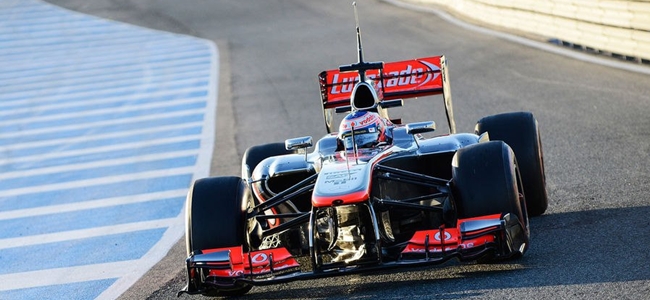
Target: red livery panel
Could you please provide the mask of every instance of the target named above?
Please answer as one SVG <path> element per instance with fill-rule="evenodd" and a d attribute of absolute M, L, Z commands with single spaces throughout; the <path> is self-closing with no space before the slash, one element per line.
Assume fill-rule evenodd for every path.
<path fill-rule="evenodd" d="M 468 239 L 464 239 L 458 228 L 443 228 L 436 230 L 425 230 L 416 232 L 402 252 L 402 254 L 422 254 L 426 252 L 432 254 L 471 248 L 479 247 L 495 241 L 494 235 L 487 234 Z M 458 221 L 459 226 L 464 222 L 468 221 L 483 220 L 500 220 L 500 214 L 481 217 L 464 219 Z M 494 230 L 494 228 L 486 228 L 479 233 L 485 233 L 490 230 Z M 475 234 L 480 232 L 471 232 Z"/>
<path fill-rule="evenodd" d="M 444 60 L 444 56 L 434 56 L 425 58 L 385 63 L 383 69 L 367 70 L 365 75 L 370 79 L 379 80 L 378 84 L 383 93 L 383 99 L 387 100 L 441 94 L 443 91 L 442 64 Z M 321 98 L 325 109 L 348 105 L 351 94 L 355 84 L 359 80 L 359 76 L 357 72 L 341 72 L 337 69 L 322 72 L 319 76 L 321 88 Z"/>
<path fill-rule="evenodd" d="M 295 258 L 293 258 L 286 248 L 279 248 L 262 250 L 244 254 L 241 247 L 234 247 L 232 248 L 225 248 L 206 250 L 202 252 L 207 253 L 226 250 L 230 250 L 230 267 L 226 269 L 211 269 L 209 275 L 219 277 L 240 277 L 246 274 L 251 274 L 260 275 L 295 267 L 300 267 Z"/>

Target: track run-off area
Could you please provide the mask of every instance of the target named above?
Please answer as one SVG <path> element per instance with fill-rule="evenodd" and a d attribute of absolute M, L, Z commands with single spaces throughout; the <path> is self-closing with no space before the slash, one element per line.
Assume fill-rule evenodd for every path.
<path fill-rule="evenodd" d="M 0 299 L 115 299 L 165 255 L 171 246 L 183 236 L 185 195 L 193 179 L 208 176 L 214 140 L 214 122 L 218 52 L 213 42 L 192 37 L 137 27 L 78 13 L 36 0 L 2 0 L 0 4 Z"/>

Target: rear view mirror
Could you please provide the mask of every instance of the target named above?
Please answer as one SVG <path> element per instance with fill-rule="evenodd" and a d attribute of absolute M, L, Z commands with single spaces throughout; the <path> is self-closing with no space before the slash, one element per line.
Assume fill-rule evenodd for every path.
<path fill-rule="evenodd" d="M 424 122 L 410 123 L 406 125 L 406 129 L 408 134 L 412 135 L 417 134 L 429 132 L 432 132 L 436 130 L 436 125 L 434 121 L 426 121 Z"/>
<path fill-rule="evenodd" d="M 285 148 L 288 150 L 294 150 L 307 148 L 312 146 L 313 144 L 312 137 L 310 136 L 307 136 L 303 137 L 288 139 L 285 142 Z"/>

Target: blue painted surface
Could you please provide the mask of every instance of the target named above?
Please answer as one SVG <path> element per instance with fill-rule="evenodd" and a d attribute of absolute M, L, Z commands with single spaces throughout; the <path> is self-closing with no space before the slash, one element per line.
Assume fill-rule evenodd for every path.
<path fill-rule="evenodd" d="M 191 156 L 177 157 L 169 159 L 163 159 L 151 161 L 139 162 L 103 167 L 97 167 L 81 170 L 57 172 L 56 177 L 51 174 L 35 175 L 6 179 L 0 182 L 0 191 L 4 190 L 27 187 L 35 187 L 41 185 L 60 183 L 97 178 L 102 177 L 123 175 L 132 173 L 159 170 L 173 168 L 193 166 L 196 161 L 196 156 Z"/>
<path fill-rule="evenodd" d="M 112 206 L 105 208 L 100 208 L 38 216 L 13 219 L 0 221 L 0 228 L 6 229 L 0 232 L 0 238 L 8 238 L 63 231 L 85 229 L 89 228 L 136 222 L 148 221 L 163 218 L 174 218 L 177 214 L 177 208 L 184 203 L 186 197 L 175 197 L 177 198 L 159 199 L 152 201 Z"/>
<path fill-rule="evenodd" d="M 158 126 L 164 126 L 172 124 L 180 125 L 185 123 L 198 122 L 203 120 L 203 114 L 199 113 L 192 113 L 192 114 L 175 117 L 164 117 L 151 120 L 141 121 L 130 121 L 127 119 L 117 124 L 94 126 L 88 126 L 84 128 L 65 130 L 40 134 L 29 134 L 8 138 L 0 138 L 0 146 L 10 146 L 18 143 L 37 142 L 49 140 L 55 140 L 65 138 L 72 138 L 81 136 L 90 135 L 89 138 L 95 135 L 122 132 L 139 128 L 154 128 Z"/>
<path fill-rule="evenodd" d="M 0 196 L 0 211 L 7 211 L 15 209 L 35 208 L 41 206 L 76 203 L 107 198 L 123 196 L 131 196 L 162 191 L 181 189 L 189 187 L 192 178 L 192 174 L 184 174 L 180 175 L 168 176 L 134 180 L 126 182 L 99 184 L 76 188 L 68 188 L 40 193 L 36 187 L 34 192 L 28 192 L 17 196 L 5 197 Z"/>
<path fill-rule="evenodd" d="M 91 95 L 98 98 L 96 99 L 105 98 L 124 97 L 136 94 L 130 89 L 126 88 L 122 89 L 98 87 L 94 89 L 77 89 L 73 90 L 57 91 L 61 96 L 65 96 L 65 99 L 56 102 L 64 103 L 70 101 L 85 100 Z M 165 83 L 168 85 L 163 88 L 157 86 L 159 85 L 153 84 L 150 86 L 140 87 L 139 93 L 147 93 L 164 92 L 170 89 L 197 88 L 201 88 L 202 87 L 207 89 L 208 81 L 197 79 L 174 83 Z M 47 97 L 47 95 L 41 95 L 41 93 L 45 94 L 49 91 L 43 90 L 36 91 L 30 90 L 26 90 L 19 93 L 7 93 L 3 94 L 3 102 L 10 102 L 6 105 L 0 105 L 0 108 L 7 109 L 31 107 L 31 105 L 17 104 L 12 104 L 10 100 L 23 100 L 38 97 Z M 88 95 L 76 95 L 82 92 L 87 92 Z M 45 98 L 46 100 L 50 100 L 49 98 Z"/>
<path fill-rule="evenodd" d="M 93 278 L 51 278 L 50 270 L 76 275 L 75 268 L 102 266 L 123 263 L 150 268 L 152 263 L 145 254 L 161 252 L 166 236 L 179 233 L 178 226 L 187 191 L 194 177 L 206 177 L 205 149 L 211 149 L 212 137 L 205 139 L 212 129 L 203 124 L 214 124 L 216 52 L 213 43 L 191 37 L 150 30 L 68 11 L 37 0 L 1 0 L 0 5 L 0 151 L 0 299 L 86 299 L 116 297 L 121 292 L 113 287 L 115 283 L 130 276 L 133 271 L 108 270 L 107 275 L 95 274 Z"/>
<path fill-rule="evenodd" d="M 0 250 L 0 257 L 14 258 L 13 263 L 0 267 L 0 274 L 58 268 L 136 259 L 144 255 L 163 234 L 164 229 L 149 230 L 132 232 L 124 234 L 117 234 L 91 238 L 80 239 L 67 242 L 50 243 Z M 34 259 L 23 259 L 19 260 L 15 258 L 37 258 L 43 256 L 36 264 Z M 47 259 L 48 257 L 57 259 Z"/>
<path fill-rule="evenodd" d="M 43 295 L 47 295 L 47 299 L 69 299 L 71 293 L 78 295 L 82 295 L 87 298 L 78 298 L 81 299 L 92 299 L 98 296 L 103 291 L 113 284 L 117 279 L 105 279 L 103 280 L 96 280 L 77 283 L 54 285 L 27 289 L 23 289 L 4 291 L 0 291 L 0 299 L 36 299 L 43 298 Z"/>
<path fill-rule="evenodd" d="M 160 144 L 153 146 L 145 146 L 141 148 L 130 148 L 111 151 L 105 151 L 96 153 L 81 155 L 64 156 L 56 158 L 39 160 L 34 162 L 16 163 L 3 165 L 0 170 L 8 172 L 10 171 L 27 170 L 49 167 L 53 167 L 78 163 L 85 163 L 110 159 L 126 158 L 136 156 L 149 155 L 174 151 L 179 151 L 197 149 L 200 145 L 200 139 L 177 142 Z M 0 190 L 1 186 L 6 183 L 0 183 Z M 38 176 L 30 176 L 31 179 Z"/>

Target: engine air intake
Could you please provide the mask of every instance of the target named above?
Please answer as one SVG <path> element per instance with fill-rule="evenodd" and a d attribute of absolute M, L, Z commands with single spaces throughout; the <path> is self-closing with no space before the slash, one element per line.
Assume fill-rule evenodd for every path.
<path fill-rule="evenodd" d="M 357 110 L 368 110 L 373 109 L 377 106 L 378 100 L 377 93 L 373 87 L 367 82 L 359 82 L 354 88 L 351 98 L 351 103 L 353 108 Z"/>

